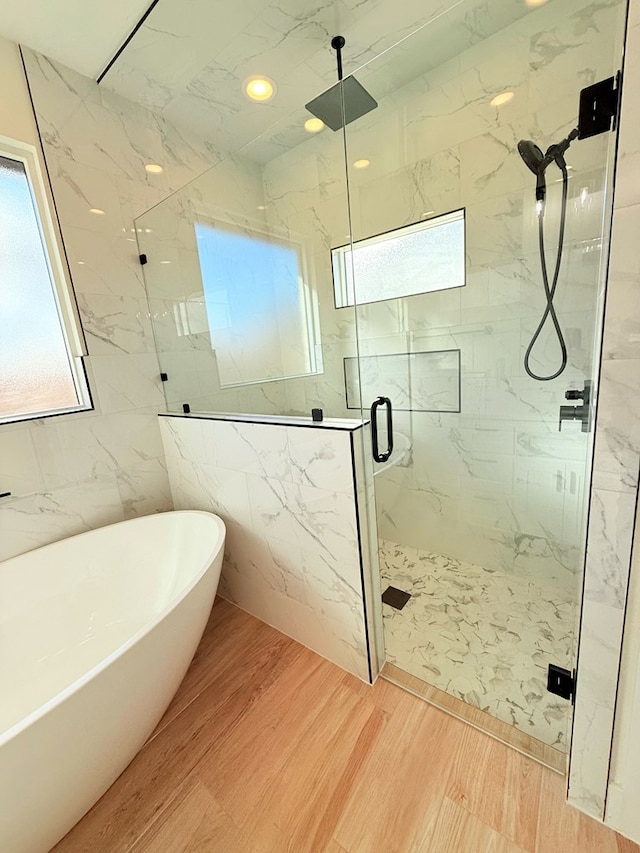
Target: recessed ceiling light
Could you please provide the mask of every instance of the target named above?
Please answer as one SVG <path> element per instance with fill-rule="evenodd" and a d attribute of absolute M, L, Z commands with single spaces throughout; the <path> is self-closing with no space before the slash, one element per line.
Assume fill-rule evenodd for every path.
<path fill-rule="evenodd" d="M 85 265 L 85 262 L 81 260 L 77 261 L 78 265 Z"/>
<path fill-rule="evenodd" d="M 316 133 L 324 129 L 325 125 L 323 121 L 318 118 L 315 117 L 307 119 L 304 123 L 304 128 L 307 132 L 312 133 Z"/>
<path fill-rule="evenodd" d="M 525 0 L 525 5 L 529 6 L 530 7 L 534 7 L 542 5 L 548 1 L 546 0 Z"/>
<path fill-rule="evenodd" d="M 430 210 L 423 213 L 422 212 L 422 217 L 427 217 L 434 214 L 435 212 L 434 210 Z"/>
<path fill-rule="evenodd" d="M 255 208 L 260 211 L 266 210 L 266 205 L 259 205 Z"/>
<path fill-rule="evenodd" d="M 157 164 L 145 164 L 145 170 L 150 174 L 161 174 L 163 171 L 163 167 Z"/>
<path fill-rule="evenodd" d="M 93 214 L 98 215 L 104 215 L 105 213 L 106 212 L 102 209 L 96 208 L 90 208 L 90 212 Z"/>
<path fill-rule="evenodd" d="M 160 264 L 165 265 L 173 263 L 170 261 L 172 260 L 162 260 L 161 259 Z"/>
<path fill-rule="evenodd" d="M 152 233 L 152 229 L 148 228 L 145 228 L 144 231 L 144 233 Z"/>
<path fill-rule="evenodd" d="M 358 169 L 362 169 L 366 168 L 370 165 L 370 161 L 367 159 L 359 159 L 353 163 L 354 168 Z"/>
<path fill-rule="evenodd" d="M 245 81 L 244 86 L 245 94 L 252 100 L 259 102 L 265 102 L 269 100 L 274 96 L 276 89 L 275 83 L 268 78 L 260 76 L 254 76 Z"/>
<path fill-rule="evenodd" d="M 498 94 L 490 101 L 491 106 L 499 107 L 511 101 L 515 96 L 512 91 L 509 91 Z"/>

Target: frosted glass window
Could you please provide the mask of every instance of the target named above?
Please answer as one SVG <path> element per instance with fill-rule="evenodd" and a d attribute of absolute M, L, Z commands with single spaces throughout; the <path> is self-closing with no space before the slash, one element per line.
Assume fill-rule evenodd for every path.
<path fill-rule="evenodd" d="M 447 214 L 356 242 L 351 249 L 349 245 L 332 250 L 332 259 L 336 308 L 344 307 L 465 286 L 465 233 L 464 210 L 458 210 Z"/>
<path fill-rule="evenodd" d="M 29 152 L 17 159 L 0 152 L 0 422 L 72 411 L 88 407 L 88 392 L 80 377 L 81 368 L 70 348 L 50 260 L 28 167 Z"/>
<path fill-rule="evenodd" d="M 300 246 L 266 234 L 236 231 L 229 226 L 199 222 L 195 226 L 206 311 L 212 346 L 216 354 L 220 385 L 224 387 L 279 379 L 316 372 L 313 326 L 307 290 L 305 286 L 302 252 Z"/>

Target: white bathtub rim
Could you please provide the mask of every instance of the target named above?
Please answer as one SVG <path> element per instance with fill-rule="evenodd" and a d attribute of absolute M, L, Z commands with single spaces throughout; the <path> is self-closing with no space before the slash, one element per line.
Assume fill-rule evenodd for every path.
<path fill-rule="evenodd" d="M 216 548 L 211 550 L 199 573 L 181 591 L 180 596 L 171 600 L 168 605 L 161 610 L 153 621 L 146 624 L 101 661 L 62 690 L 0 734 L 0 748 L 22 732 L 34 724 L 48 712 L 55 708 L 97 676 L 144 637 L 184 600 L 202 579 L 224 547 L 226 528 L 223 520 L 214 513 L 197 510 L 173 510 L 167 512 L 133 518 L 118 522 L 68 537 L 38 548 L 33 549 L 25 554 L 46 550 L 63 541 L 89 536 L 96 531 L 137 522 L 147 518 L 170 515 L 203 515 L 214 519 L 220 538 L 217 542 Z M 9 562 L 22 556 L 18 555 L 4 562 Z"/>

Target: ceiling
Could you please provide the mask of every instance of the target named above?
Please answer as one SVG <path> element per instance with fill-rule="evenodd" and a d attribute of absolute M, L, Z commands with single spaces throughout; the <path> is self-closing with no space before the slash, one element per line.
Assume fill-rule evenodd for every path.
<path fill-rule="evenodd" d="M 149 6 L 151 0 L 0 0 L 0 35 L 38 51 L 87 76 L 96 79 Z"/>
<path fill-rule="evenodd" d="M 340 33 L 347 39 L 343 53 L 345 75 L 355 72 L 377 100 L 532 11 L 527 0 L 234 0 L 158 0 L 150 14 L 103 78 L 101 85 L 162 115 L 173 124 L 190 130 L 202 138 L 214 139 L 219 150 L 234 152 L 269 129 L 273 144 L 263 146 L 263 158 L 303 141 L 304 105 L 336 81 L 336 56 L 330 45 L 331 37 Z M 146 11 L 150 0 L 0 0 L 0 33 L 96 80 Z M 244 94 L 243 83 L 252 75 L 266 75 L 276 83 L 277 95 L 267 103 L 254 104 Z"/>
<path fill-rule="evenodd" d="M 155 111 L 179 127 L 187 127 L 202 138 L 214 138 L 220 148 L 231 152 L 304 109 L 304 104 L 336 82 L 336 55 L 329 45 L 333 36 L 341 33 L 347 41 L 343 53 L 345 76 L 378 58 L 378 81 L 383 91 L 373 91 L 374 98 L 388 94 L 391 77 L 397 77 L 398 61 L 413 70 L 408 80 L 446 60 L 531 11 L 523 0 L 322 0 L 160 0 L 156 6 L 100 84 Z M 253 75 L 267 76 L 277 84 L 277 95 L 267 103 L 251 103 L 243 92 L 243 83 Z M 402 80 L 394 79 L 392 89 L 408 81 L 405 73 Z M 400 51 L 388 49 L 405 39 Z"/>

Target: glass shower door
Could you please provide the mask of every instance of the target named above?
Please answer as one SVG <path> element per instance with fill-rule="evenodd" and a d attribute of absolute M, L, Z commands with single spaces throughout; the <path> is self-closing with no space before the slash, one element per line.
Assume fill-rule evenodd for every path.
<path fill-rule="evenodd" d="M 543 149 L 566 138 L 576 125 L 580 90 L 588 82 L 612 76 L 620 65 L 625 2 L 597 8 L 575 0 L 532 7 L 497 4 L 478 29 L 471 26 L 477 5 L 464 2 L 355 74 L 379 106 L 347 128 L 352 241 L 332 251 L 337 307 L 356 304 L 358 359 L 344 359 L 348 406 L 368 417 L 372 403 L 382 396 L 393 410 L 392 453 L 374 464 L 386 661 L 443 694 L 563 753 L 567 750 L 571 703 L 547 691 L 547 666 L 573 669 L 583 566 L 591 442 L 587 419 L 579 418 L 585 384 L 597 382 L 601 299 L 607 248 L 614 133 L 573 141 L 564 154 L 567 165 L 566 230 L 553 306 L 531 351 L 530 372 L 542 377 L 556 374 L 564 361 L 553 313 L 566 343 L 567 363 L 554 379 L 536 380 L 524 369 L 524 356 L 547 307 L 538 242 L 538 218 L 543 211 L 548 268 L 555 270 L 563 187 L 562 172 L 553 157 L 545 173 L 546 190 L 542 212 L 536 177 L 518 152 L 518 141 L 531 138 Z M 377 410 L 378 447 L 385 447 L 386 418 Z"/>

